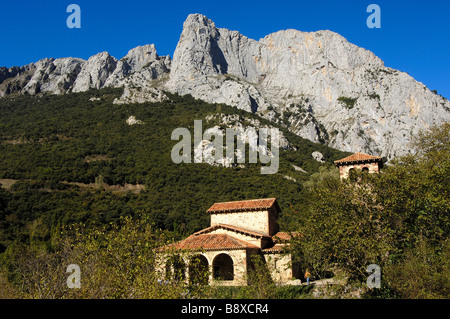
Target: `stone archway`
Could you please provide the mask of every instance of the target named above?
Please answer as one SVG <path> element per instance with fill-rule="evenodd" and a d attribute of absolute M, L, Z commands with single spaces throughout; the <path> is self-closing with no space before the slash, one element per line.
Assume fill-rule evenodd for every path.
<path fill-rule="evenodd" d="M 209 265 L 208 261 L 206 257 L 202 255 L 195 255 L 190 259 L 189 264 L 189 282 L 192 284 L 203 285 L 207 285 L 209 280 Z"/>
<path fill-rule="evenodd" d="M 217 280 L 231 281 L 234 280 L 234 265 L 233 260 L 229 255 L 225 253 L 222 253 L 217 255 L 214 259 L 212 264 L 213 266 L 213 278 Z"/>

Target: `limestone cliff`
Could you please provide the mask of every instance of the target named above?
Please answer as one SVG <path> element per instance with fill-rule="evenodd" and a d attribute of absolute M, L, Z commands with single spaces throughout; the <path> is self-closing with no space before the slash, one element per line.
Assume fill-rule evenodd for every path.
<path fill-rule="evenodd" d="M 449 101 L 434 93 L 405 73 L 384 66 L 384 62 L 369 51 L 352 44 L 338 34 L 330 31 L 304 32 L 293 30 L 280 31 L 266 36 L 258 41 L 247 38 L 238 32 L 216 27 L 214 23 L 204 16 L 196 14 L 187 18 L 175 53 L 169 80 L 166 85 L 169 90 L 193 96 L 211 102 L 226 103 L 248 111 L 255 112 L 271 120 L 285 125 L 296 134 L 314 141 L 322 142 L 344 151 L 360 151 L 390 157 L 408 152 L 410 138 L 420 130 L 450 120 Z"/>
<path fill-rule="evenodd" d="M 450 120 L 450 102 L 432 91 L 406 73 L 385 66 L 382 60 L 369 51 L 348 42 L 344 37 L 331 31 L 303 32 L 295 30 L 283 30 L 266 36 L 259 40 L 250 39 L 236 31 L 216 27 L 213 21 L 200 14 L 191 14 L 186 20 L 173 58 L 158 56 L 154 44 L 142 46 L 130 50 L 127 55 L 119 60 L 104 52 L 85 60 L 75 58 L 45 59 L 22 67 L 0 68 L 0 96 L 15 93 L 37 94 L 43 92 L 58 94 L 84 91 L 92 88 L 113 87 L 124 87 L 124 93 L 115 103 L 158 101 L 166 98 L 164 91 L 190 95 L 209 102 L 228 104 L 247 111 L 256 113 L 267 119 L 285 126 L 298 135 L 313 141 L 325 143 L 340 150 L 369 153 L 390 158 L 403 154 L 409 150 L 408 141 L 420 130 Z"/>

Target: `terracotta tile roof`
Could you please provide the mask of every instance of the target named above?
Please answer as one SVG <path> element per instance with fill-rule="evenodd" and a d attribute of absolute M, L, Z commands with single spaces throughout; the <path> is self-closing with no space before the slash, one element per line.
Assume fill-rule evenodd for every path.
<path fill-rule="evenodd" d="M 289 240 L 293 237 L 291 236 L 297 236 L 300 234 L 296 232 L 291 233 L 285 232 L 279 232 L 272 236 L 273 241 L 277 243 L 278 242 L 284 242 Z"/>
<path fill-rule="evenodd" d="M 282 252 L 285 248 L 286 246 L 282 244 L 275 244 L 275 245 L 269 248 L 262 249 L 261 251 L 264 253 L 278 253 Z"/>
<path fill-rule="evenodd" d="M 211 206 L 207 211 L 209 213 L 216 213 L 237 211 L 250 210 L 270 209 L 273 206 L 275 206 L 279 212 L 280 210 L 275 198 L 266 198 L 264 199 L 258 199 L 238 201 L 226 202 L 216 203 Z"/>
<path fill-rule="evenodd" d="M 224 250 L 245 249 L 249 248 L 258 249 L 259 247 L 257 246 L 238 239 L 226 234 L 204 234 L 196 235 L 194 234 L 181 241 L 171 245 L 167 246 L 167 248 L 183 249 L 190 250 Z"/>
<path fill-rule="evenodd" d="M 301 235 L 297 232 L 292 232 L 290 233 L 286 232 L 279 232 L 272 236 L 273 244 L 274 242 L 273 246 L 263 249 L 262 250 L 263 253 L 279 253 L 286 249 L 285 248 L 289 246 L 289 245 L 288 241 L 293 237 Z"/>
<path fill-rule="evenodd" d="M 260 238 L 265 237 L 271 237 L 267 235 L 267 234 L 246 229 L 235 226 L 224 224 L 216 224 L 214 225 L 209 227 L 201 230 L 193 234 L 195 235 L 204 234 L 220 228 L 233 231 L 239 233 L 240 233 L 254 237 Z"/>
<path fill-rule="evenodd" d="M 251 231 L 230 225 L 219 224 L 207 228 L 195 233 L 183 240 L 160 248 L 161 251 L 173 249 L 180 250 L 203 250 L 207 251 L 222 250 L 249 249 L 260 249 L 260 247 L 227 234 L 209 234 L 208 232 L 221 228 L 230 230 L 242 233 L 259 238 L 263 237 L 272 239 L 272 246 L 261 250 L 264 253 L 278 253 L 284 250 L 287 245 L 286 241 L 292 238 L 291 234 L 286 232 L 279 232 L 271 237 L 261 233 Z M 292 233 L 294 236 L 298 233 Z"/>
<path fill-rule="evenodd" d="M 376 161 L 380 161 L 381 159 L 381 157 L 371 155 L 360 153 L 356 153 L 354 154 L 339 160 L 334 161 L 335 164 L 356 163 L 354 162 Z"/>

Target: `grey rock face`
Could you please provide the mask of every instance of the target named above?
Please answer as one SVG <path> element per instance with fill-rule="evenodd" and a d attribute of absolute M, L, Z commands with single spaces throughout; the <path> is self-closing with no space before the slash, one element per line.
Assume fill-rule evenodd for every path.
<path fill-rule="evenodd" d="M 156 52 L 155 45 L 140 46 L 130 50 L 126 56 L 118 60 L 105 51 L 90 57 L 87 61 L 77 58 L 46 58 L 26 66 L 9 68 L 0 67 L 0 96 L 13 93 L 24 93 L 33 94 L 42 93 L 61 94 L 69 92 L 82 92 L 93 88 L 98 89 L 104 87 L 125 87 L 125 93 L 124 99 L 128 102 L 144 102 L 153 96 L 163 94 L 155 89 L 145 89 L 149 82 L 168 72 L 170 68 L 171 61 L 170 57 L 159 57 Z M 139 90 L 140 94 L 136 94 L 140 98 L 129 99 L 131 92 L 139 87 L 145 90 Z"/>
<path fill-rule="evenodd" d="M 87 62 L 83 64 L 83 66 L 80 72 L 77 77 L 72 90 L 74 92 L 82 92 L 88 90 L 92 88 L 98 89 L 104 86 L 109 76 L 113 73 L 116 68 L 117 64 L 117 59 L 113 57 L 106 52 L 102 52 L 89 58 Z"/>
<path fill-rule="evenodd" d="M 13 66 L 15 67 L 8 68 L 4 67 L 0 67 L 0 83 L 4 82 L 7 79 L 12 78 L 24 72 L 25 72 L 26 66 L 21 67 Z"/>
<path fill-rule="evenodd" d="M 142 85 L 146 81 L 150 81 L 155 79 L 159 76 L 170 71 L 170 57 L 166 57 L 160 58 L 157 54 L 156 47 L 152 44 L 149 45 L 139 46 L 130 50 L 127 55 L 118 61 L 114 71 L 105 83 L 105 86 L 111 86 L 116 87 L 126 85 L 129 81 L 136 86 Z M 133 79 L 129 79 L 127 78 L 132 75 L 138 75 Z"/>
<path fill-rule="evenodd" d="M 317 161 L 321 163 L 322 163 L 326 162 L 324 160 L 323 154 L 318 151 L 313 151 L 315 152 L 311 152 L 313 153 L 311 154 L 313 158 Z"/>
<path fill-rule="evenodd" d="M 72 87 L 78 75 L 82 69 L 82 66 L 85 60 L 74 58 L 63 58 L 59 59 L 45 59 L 38 61 L 35 65 L 36 69 L 33 75 L 22 91 L 32 94 L 43 92 L 48 92 L 58 94 L 64 93 Z"/>
<path fill-rule="evenodd" d="M 35 65 L 33 63 L 28 65 L 20 67 L 12 67 L 10 68 L 0 67 L 0 97 L 10 94 L 16 93 L 20 93 L 29 81 L 34 73 L 36 69 Z"/>
<path fill-rule="evenodd" d="M 265 103 L 258 90 L 252 83 L 245 83 L 245 81 L 254 82 L 258 80 L 258 71 L 254 63 L 252 53 L 258 51 L 259 43 L 236 32 L 225 29 L 218 29 L 213 22 L 204 16 L 197 14 L 187 16 L 175 53 L 169 80 L 166 85 L 167 90 L 181 94 L 189 94 L 209 102 L 225 103 L 254 113 L 260 105 Z"/>
<path fill-rule="evenodd" d="M 450 104 L 448 100 L 434 93 L 405 73 L 384 66 L 384 62 L 371 52 L 350 43 L 343 37 L 331 31 L 305 32 L 294 30 L 285 30 L 268 35 L 258 41 L 250 39 L 235 31 L 217 28 L 210 19 L 195 13 L 187 18 L 175 53 L 169 80 L 165 85 L 168 90 L 182 94 L 189 94 L 209 102 L 224 103 L 249 111 L 255 112 L 264 117 L 284 125 L 297 134 L 312 141 L 325 143 L 343 151 L 360 151 L 390 158 L 407 152 L 409 148 L 408 142 L 418 131 L 450 119 Z"/>
<path fill-rule="evenodd" d="M 120 98 L 114 101 L 115 104 L 134 103 L 142 103 L 147 101 L 154 102 L 162 101 L 167 98 L 163 92 L 157 87 L 159 83 L 156 79 L 164 81 L 166 74 L 170 72 L 171 60 L 169 56 L 163 57 L 158 56 L 154 44 L 137 47 L 129 51 L 127 55 L 118 62 L 118 66 L 114 72 L 108 79 L 105 85 L 115 87 L 124 86 L 124 92 Z"/>

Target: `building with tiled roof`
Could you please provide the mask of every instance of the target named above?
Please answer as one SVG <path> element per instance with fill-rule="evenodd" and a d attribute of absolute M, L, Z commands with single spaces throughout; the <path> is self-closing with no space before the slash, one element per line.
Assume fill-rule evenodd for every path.
<path fill-rule="evenodd" d="M 379 173 L 382 166 L 382 158 L 377 156 L 361 153 L 356 153 L 341 159 L 333 162 L 339 168 L 340 174 L 340 178 L 341 180 L 348 177 L 351 170 L 357 169 L 371 173 Z"/>
<path fill-rule="evenodd" d="M 194 273 L 191 264 L 209 271 L 208 282 L 213 282 L 223 285 L 247 285 L 249 269 L 252 269 L 252 258 L 261 258 L 271 273 L 273 279 L 282 282 L 287 282 L 298 277 L 299 270 L 296 264 L 292 262 L 290 254 L 285 251 L 292 234 L 285 232 L 279 232 L 277 221 L 278 216 L 281 211 L 275 198 L 261 199 L 215 203 L 207 211 L 211 218 L 211 225 L 191 235 L 185 239 L 164 247 L 162 251 L 179 252 L 188 252 L 185 256 L 174 263 L 174 259 L 168 259 L 164 271 L 166 279 L 178 273 L 178 279 L 191 280 Z"/>

